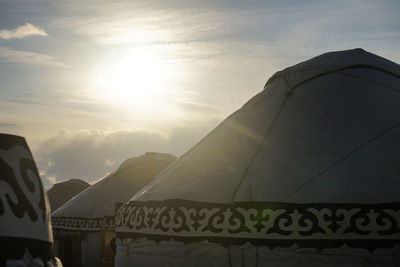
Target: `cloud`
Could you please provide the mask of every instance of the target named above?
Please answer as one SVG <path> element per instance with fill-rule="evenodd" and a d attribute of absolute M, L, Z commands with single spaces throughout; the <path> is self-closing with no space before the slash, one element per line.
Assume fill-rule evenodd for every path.
<path fill-rule="evenodd" d="M 38 65 L 45 65 L 55 67 L 67 67 L 67 66 L 55 60 L 52 56 L 28 51 L 16 50 L 5 47 L 0 47 L 0 61 L 6 62 L 9 63 L 18 63 Z"/>
<path fill-rule="evenodd" d="M 21 26 L 18 27 L 12 30 L 0 30 L 0 38 L 8 40 L 9 39 L 16 38 L 20 39 L 29 36 L 34 35 L 47 36 L 48 34 L 42 29 L 30 23 L 26 23 L 25 25 Z"/>
<path fill-rule="evenodd" d="M 202 103 L 190 102 L 180 102 L 176 103 L 186 112 L 184 113 L 190 113 L 191 118 L 196 118 L 194 117 L 203 118 L 201 117 L 211 118 L 209 117 L 218 118 L 223 117 L 223 113 L 220 109 L 207 104 Z"/>
<path fill-rule="evenodd" d="M 19 126 L 18 124 L 12 123 L 1 123 L 0 121 L 0 129 L 1 127 L 10 128 L 14 128 Z"/>
<path fill-rule="evenodd" d="M 195 125 L 176 128 L 168 135 L 162 133 L 146 131 L 133 131 L 119 130 L 115 131 L 95 130 L 82 130 L 76 131 L 60 130 L 57 134 L 50 137 L 35 149 L 35 159 L 39 169 L 45 187 L 48 188 L 54 183 L 69 179 L 76 178 L 82 179 L 90 183 L 96 182 L 96 181 L 117 169 L 122 162 L 131 157 L 138 156 L 149 151 L 171 153 L 177 156 L 181 155 L 189 149 L 218 123 L 214 121 L 212 122 L 196 123 Z"/>

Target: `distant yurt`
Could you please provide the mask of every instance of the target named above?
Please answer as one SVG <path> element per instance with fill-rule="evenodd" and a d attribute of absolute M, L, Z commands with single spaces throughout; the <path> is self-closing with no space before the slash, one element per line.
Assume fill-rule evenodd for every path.
<path fill-rule="evenodd" d="M 24 138 L 19 136 L 4 134 L 0 134 L 0 249 L 0 266 L 42 266 L 51 267 L 62 266 L 61 262 L 54 257 L 52 229 L 50 222 L 50 211 L 46 193 L 44 190 L 36 165 L 31 152 Z"/>
<path fill-rule="evenodd" d="M 400 66 L 386 59 L 360 49 L 326 53 L 278 72 L 269 79 L 263 90 L 230 116 L 148 185 L 131 198 L 118 212 L 116 217 L 117 231 L 115 266 L 366 266 L 400 266 Z"/>
<path fill-rule="evenodd" d="M 176 160 L 176 157 L 170 154 L 150 152 L 138 157 L 131 158 L 125 161 L 116 171 L 80 193 L 52 213 L 52 222 L 55 239 L 56 252 L 63 262 L 64 266 L 71 266 L 75 267 L 84 266 L 112 266 L 113 262 L 112 241 L 115 235 L 115 227 L 114 218 L 116 205 L 127 201 L 130 197 L 147 184 L 166 167 Z"/>
<path fill-rule="evenodd" d="M 85 189 L 90 186 L 88 183 L 82 180 L 78 179 L 69 179 L 71 180 L 61 182 L 53 185 L 53 187 L 48 190 L 47 193 L 50 205 L 51 211 L 54 211 L 69 200 L 73 198 L 76 195 Z"/>

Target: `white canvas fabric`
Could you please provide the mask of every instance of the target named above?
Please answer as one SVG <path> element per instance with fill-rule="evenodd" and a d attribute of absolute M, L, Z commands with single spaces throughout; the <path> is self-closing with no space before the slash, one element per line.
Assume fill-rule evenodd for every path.
<path fill-rule="evenodd" d="M 52 220 L 53 228 L 60 229 L 97 231 L 101 228 L 107 229 L 111 229 L 115 228 L 113 219 L 115 206 L 118 202 L 125 202 L 136 192 L 148 183 L 160 172 L 166 167 L 176 160 L 176 157 L 170 154 L 162 153 L 149 152 L 141 156 L 132 158 L 125 161 L 116 171 L 80 193 L 52 213 Z"/>
<path fill-rule="evenodd" d="M 345 246 L 334 249 L 326 249 L 322 251 L 318 251 L 314 249 L 309 249 L 299 248 L 295 246 L 288 248 L 278 248 L 272 249 L 262 246 L 257 247 L 247 245 L 226 247 L 207 242 L 202 242 L 186 244 L 172 240 L 159 242 L 144 239 L 133 242 L 130 240 L 118 240 L 117 253 L 115 261 L 115 266 L 160 266 L 171 267 L 184 266 L 203 267 L 201 266 L 257 267 L 261 266 L 268 267 L 308 267 L 312 266 L 335 267 L 339 266 L 344 267 L 364 267 L 368 266 L 391 267 L 399 266 L 400 258 L 400 246 L 388 249 L 378 249 L 371 253 L 363 249 L 356 249 Z"/>
<path fill-rule="evenodd" d="M 4 134 L 0 134 L 0 248 L 0 266 L 62 266 L 61 262 L 53 256 L 53 243 L 52 228 L 50 222 L 50 209 L 46 193 L 44 190 L 36 165 L 31 152 L 24 138 L 19 136 Z"/>
<path fill-rule="evenodd" d="M 393 140 L 397 140 L 399 129 L 395 129 L 375 142 L 370 144 L 316 179 L 308 181 L 348 153 L 399 123 L 399 83 L 400 67 L 396 64 L 360 49 L 325 54 L 275 74 L 262 91 L 224 121 L 205 138 L 179 159 L 168 172 L 137 194 L 134 200 L 161 200 L 179 198 L 191 200 L 224 203 L 235 201 L 270 201 L 315 202 L 324 201 L 337 202 L 374 203 L 378 202 L 399 201 L 400 197 L 397 190 L 390 186 L 397 178 L 397 166 L 390 163 L 390 159 L 394 159 L 398 148 Z M 381 179 L 381 187 L 375 188 L 375 178 L 383 169 L 387 173 Z M 365 164 L 364 168 L 353 168 L 354 164 Z M 376 153 L 385 153 L 377 157 L 367 157 Z M 369 195 L 370 190 L 375 190 L 374 196 Z M 309 181 L 306 188 L 300 187 Z M 342 192 L 349 189 L 352 194 Z M 243 180 L 243 173 L 249 168 Z M 386 189 L 382 193 L 379 188 Z M 385 165 L 391 165 L 388 170 Z"/>
<path fill-rule="evenodd" d="M 315 263 L 319 266 L 331 266 L 338 263 L 356 266 L 400 264 L 396 248 L 400 239 L 400 195 L 398 177 L 400 171 L 397 156 L 400 146 L 400 65 L 360 49 L 354 49 L 324 54 L 276 73 L 267 83 L 263 90 L 225 120 L 215 129 L 133 197 L 120 209 L 116 219 L 119 242 L 115 266 L 155 266 L 162 261 L 164 266 L 196 265 L 235 266 L 237 255 L 232 251 L 236 246 L 241 255 L 247 246 L 257 251 L 256 255 L 244 261 L 243 266 L 293 266 L 297 261 L 292 249 L 297 247 L 306 264 Z M 386 258 L 377 252 L 382 247 L 388 249 Z M 307 256 L 304 250 L 310 249 L 313 256 Z M 354 252 L 354 257 L 344 257 L 350 251 Z M 170 241 L 172 246 L 163 246 L 162 242 Z M 324 252 L 329 249 L 331 254 L 324 258 Z"/>
<path fill-rule="evenodd" d="M 4 134 L 0 134 L 0 237 L 10 237 L 27 238 L 44 241 L 52 242 L 53 240 L 50 222 L 50 211 L 46 193 L 43 188 L 37 168 L 29 148 L 24 138 L 17 136 Z"/>

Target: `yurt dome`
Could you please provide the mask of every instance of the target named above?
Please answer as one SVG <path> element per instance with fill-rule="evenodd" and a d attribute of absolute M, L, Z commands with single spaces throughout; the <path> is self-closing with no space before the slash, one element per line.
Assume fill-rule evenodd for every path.
<path fill-rule="evenodd" d="M 230 116 L 147 186 L 137 193 L 120 209 L 116 218 L 117 228 L 117 251 L 116 266 L 184 266 L 300 266 L 329 266 L 337 264 L 356 266 L 389 266 L 400 265 L 400 184 L 399 180 L 400 166 L 397 154 L 400 150 L 400 65 L 361 49 L 354 49 L 324 54 L 278 72 L 269 79 L 263 90 Z"/>
<path fill-rule="evenodd" d="M 52 213 L 52 221 L 54 229 L 89 230 L 97 230 L 101 228 L 103 221 L 109 223 L 105 218 L 114 216 L 116 203 L 121 202 L 126 202 L 130 196 L 139 190 L 147 184 L 160 172 L 166 167 L 176 160 L 176 157 L 170 154 L 162 153 L 149 152 L 141 156 L 128 159 L 114 172 L 85 190 L 63 205 Z M 112 227 L 111 225 L 106 227 Z"/>
<path fill-rule="evenodd" d="M 116 171 L 84 190 L 52 213 L 52 223 L 55 235 L 55 241 L 56 252 L 63 262 L 64 266 L 112 266 L 113 262 L 114 252 L 112 246 L 112 241 L 115 236 L 115 222 L 114 218 L 116 207 L 129 199 L 134 194 L 148 183 L 164 169 L 177 159 L 174 155 L 164 153 L 148 152 L 143 155 L 126 160 Z"/>
<path fill-rule="evenodd" d="M 53 211 L 55 210 L 79 193 L 85 189 L 90 186 L 88 183 L 82 180 L 78 179 L 69 179 L 71 180 L 64 181 L 53 185 L 53 187 L 48 190 L 47 193 L 50 205 L 51 210 Z"/>

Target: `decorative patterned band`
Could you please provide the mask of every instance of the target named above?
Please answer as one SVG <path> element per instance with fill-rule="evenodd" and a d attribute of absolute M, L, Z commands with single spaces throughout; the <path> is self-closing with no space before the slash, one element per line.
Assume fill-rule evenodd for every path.
<path fill-rule="evenodd" d="M 400 203 L 374 204 L 340 204 L 322 203 L 302 204 L 267 202 L 239 202 L 232 204 L 224 204 L 208 203 L 180 200 L 167 200 L 165 201 L 130 202 L 119 209 L 116 218 L 117 234 L 119 238 L 138 238 L 145 237 L 156 240 L 163 240 L 174 239 L 186 242 L 206 240 L 227 245 L 232 244 L 239 245 L 247 242 L 257 245 L 263 244 L 269 246 L 291 246 L 296 243 L 299 247 L 312 247 L 320 249 L 327 247 L 338 247 L 344 244 L 354 247 L 364 247 L 370 249 L 378 247 L 390 247 L 400 242 Z"/>
<path fill-rule="evenodd" d="M 114 218 L 113 216 L 106 216 L 102 218 L 93 218 L 71 217 L 51 217 L 52 225 L 52 229 L 57 229 L 77 231 L 92 231 L 109 230 L 113 230 L 116 228 Z"/>

